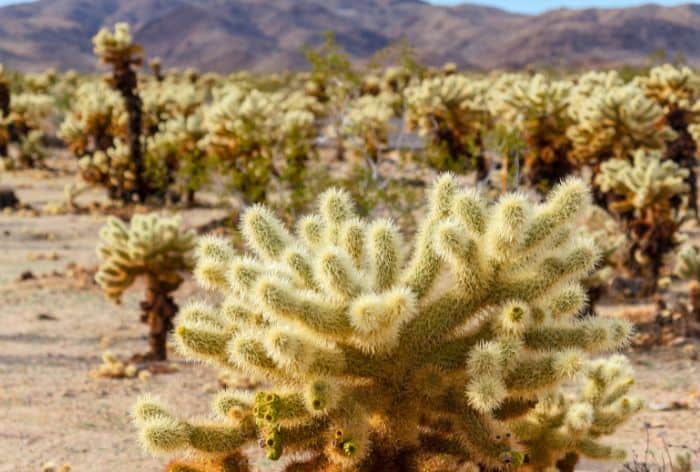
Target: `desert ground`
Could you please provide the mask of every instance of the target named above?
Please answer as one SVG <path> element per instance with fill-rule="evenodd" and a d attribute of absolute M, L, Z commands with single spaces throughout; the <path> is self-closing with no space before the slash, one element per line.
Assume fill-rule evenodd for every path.
<path fill-rule="evenodd" d="M 120 306 L 105 299 L 91 278 L 98 261 L 95 252 L 99 228 L 108 217 L 101 213 L 42 214 L 41 210 L 63 200 L 63 187 L 74 179 L 70 172 L 20 171 L 3 174 L 1 184 L 14 188 L 21 202 L 32 209 L 0 214 L 0 447 L 0 472 L 41 471 L 51 464 L 69 464 L 72 471 L 149 471 L 161 469 L 164 461 L 142 452 L 128 413 L 138 395 L 147 392 L 160 396 L 186 415 L 207 415 L 210 393 L 218 388 L 217 371 L 187 362 L 172 351 L 173 371 L 145 378 L 113 379 L 90 375 L 100 365 L 102 353 L 107 350 L 124 359 L 146 349 L 147 327 L 139 322 L 140 285 L 130 290 Z M 629 453 L 627 464 L 582 462 L 580 470 L 673 470 L 667 465 L 680 453 L 691 452 L 695 470 L 700 470 L 700 361 L 697 357 L 700 342 L 679 338 L 668 346 L 628 351 L 637 372 L 636 393 L 645 400 L 645 408 L 607 441 L 626 447 Z M 203 207 L 181 211 L 185 224 L 197 228 L 227 215 L 226 210 Z M 203 294 L 190 279 L 177 291 L 177 303 Z M 81 195 L 78 202 L 84 206 L 104 198 L 98 190 Z M 274 470 L 273 464 L 261 459 L 253 459 L 259 470 Z M 603 310 L 614 315 L 623 310 L 623 305 L 608 304 Z"/>

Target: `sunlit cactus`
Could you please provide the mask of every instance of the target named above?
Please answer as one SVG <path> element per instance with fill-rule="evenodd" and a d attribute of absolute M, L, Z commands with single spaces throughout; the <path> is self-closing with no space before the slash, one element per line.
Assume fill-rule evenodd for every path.
<path fill-rule="evenodd" d="M 600 251 L 600 259 L 595 271 L 581 281 L 587 291 L 588 304 L 587 309 L 588 313 L 594 313 L 596 304 L 611 284 L 618 269 L 623 265 L 628 244 L 627 237 L 617 221 L 603 209 L 597 206 L 593 205 L 588 213 L 582 220 L 585 226 L 590 233 Z"/>
<path fill-rule="evenodd" d="M 150 136 L 157 132 L 160 124 L 171 119 L 191 116 L 197 112 L 204 101 L 205 97 L 204 90 L 189 82 L 180 80 L 167 79 L 159 81 L 153 80 L 144 81 L 140 89 L 140 95 L 143 101 L 143 130 L 145 135 Z"/>
<path fill-rule="evenodd" d="M 313 142 L 316 132 L 313 108 L 318 102 L 299 93 L 289 92 L 268 93 L 232 85 L 204 111 L 207 134 L 199 144 L 209 153 L 220 161 L 232 187 L 240 192 L 246 202 L 260 202 L 266 199 L 275 175 L 281 180 L 293 184 L 303 185 L 302 177 L 306 162 L 316 154 Z"/>
<path fill-rule="evenodd" d="M 523 444 L 532 452 L 529 463 L 523 470 L 573 470 L 579 458 L 583 456 L 598 460 L 624 460 L 625 450 L 613 446 L 600 443 L 598 439 L 613 432 L 643 406 L 642 401 L 629 393 L 634 383 L 633 372 L 630 363 L 624 356 L 616 355 L 606 359 L 598 359 L 587 362 L 583 367 L 584 377 L 582 384 L 574 396 L 559 391 L 551 396 L 543 398 L 532 412 L 512 425 L 513 430 Z M 557 469 L 547 469 L 553 462 L 557 463 Z"/>
<path fill-rule="evenodd" d="M 186 205 L 193 205 L 195 198 L 195 192 L 200 189 L 208 180 L 208 160 L 205 152 L 199 145 L 199 141 L 206 135 L 206 131 L 201 114 L 194 114 L 190 116 L 178 116 L 170 119 L 160 124 L 158 131 L 146 139 L 145 169 L 149 181 L 153 187 L 163 192 L 172 191 L 179 198 L 183 198 Z"/>
<path fill-rule="evenodd" d="M 0 117 L 0 127 L 5 131 L 0 131 L 0 134 L 4 135 L 6 154 L 0 156 L 1 165 L 5 168 L 17 168 L 38 167 L 43 165 L 43 161 L 48 152 L 42 142 L 44 134 L 43 130 L 52 114 L 54 106 L 54 100 L 50 95 L 31 93 L 13 94 L 8 116 Z M 17 145 L 13 152 L 8 151 L 6 146 L 12 142 Z"/>
<path fill-rule="evenodd" d="M 572 102 L 571 107 L 574 112 L 574 122 L 567 132 L 572 142 L 571 156 L 580 163 L 596 166 L 610 158 L 627 159 L 637 148 L 662 149 L 666 142 L 674 138 L 675 134 L 665 123 L 664 109 L 646 96 L 642 88 L 634 82 L 604 90 L 599 90 L 586 99 Z"/>
<path fill-rule="evenodd" d="M 483 136 L 491 120 L 486 101 L 486 92 L 489 85 L 488 81 L 468 77 L 461 75 L 450 75 L 446 77 L 440 76 L 424 80 L 418 84 L 410 86 L 404 90 L 406 105 L 406 119 L 409 128 L 417 130 L 426 140 L 429 163 L 437 169 L 459 171 L 476 170 L 480 181 L 489 173 L 483 153 L 482 144 Z"/>
<path fill-rule="evenodd" d="M 100 231 L 100 242 L 96 248 L 100 263 L 95 279 L 108 298 L 120 302 L 123 293 L 141 276 L 146 282 L 146 298 L 141 304 L 143 312 L 142 321 L 149 325 L 149 351 L 145 358 L 155 360 L 162 360 L 166 358 L 166 337 L 172 326 L 172 320 L 178 309 L 171 295 L 183 282 L 182 274 L 193 267 L 192 252 L 195 242 L 195 232 L 181 228 L 181 223 L 179 217 L 161 217 L 155 214 L 147 215 L 135 215 L 128 226 L 118 219 L 112 217 Z"/>
<path fill-rule="evenodd" d="M 143 48 L 133 41 L 128 23 L 116 23 L 113 32 L 106 28 L 102 28 L 93 39 L 94 51 L 102 63 L 110 65 L 112 69 L 112 75 L 109 81 L 112 87 L 120 93 L 124 102 L 124 107 L 128 116 L 126 143 L 129 149 L 130 159 L 135 169 L 135 179 L 133 187 L 119 189 L 121 199 L 129 201 L 135 197 L 141 201 L 145 200 L 148 194 L 147 184 L 144 180 L 143 152 L 141 138 L 143 129 L 142 120 L 142 102 L 137 90 L 138 82 L 135 67 L 141 65 L 143 60 Z"/>
<path fill-rule="evenodd" d="M 679 252 L 675 270 L 676 275 L 687 281 L 688 301 L 688 307 L 690 314 L 689 325 L 689 331 L 700 334 L 700 252 L 697 247 L 688 245 Z"/>
<path fill-rule="evenodd" d="M 228 370 L 240 370 L 265 378 L 270 386 L 253 393 L 225 390 L 213 400 L 216 421 L 187 421 L 150 397 L 141 398 L 133 412 L 144 448 L 154 454 L 185 453 L 190 459 L 172 462 L 169 470 L 210 471 L 247 470 L 240 459 L 242 448 L 258 440 L 270 459 L 294 458 L 289 470 L 436 471 L 445 470 L 510 469 L 533 457 L 549 468 L 569 450 L 589 454 L 593 449 L 558 447 L 552 453 L 545 442 L 520 443 L 532 435 L 532 428 L 516 428 L 541 401 L 551 396 L 583 367 L 588 354 L 614 351 L 626 343 L 630 328 L 626 322 L 601 318 L 575 319 L 587 302 L 580 280 L 595 268 L 599 250 L 576 224 L 589 205 L 589 190 L 580 180 L 570 179 L 554 189 L 545 203 L 535 204 L 519 193 L 508 194 L 492 205 L 475 191 L 460 188 L 452 176 L 444 174 L 432 187 L 428 207 L 411 249 L 390 219 L 359 220 L 347 194 L 331 188 L 319 197 L 318 212 L 301 218 L 292 233 L 266 208 L 253 205 L 242 217 L 240 229 L 251 253 L 240 256 L 225 238 L 205 237 L 198 244 L 195 275 L 202 286 L 226 297 L 219 307 L 199 300 L 181 309 L 176 325 L 176 339 L 182 354 Z"/>
<path fill-rule="evenodd" d="M 571 143 L 567 135 L 567 130 L 572 121 L 569 112 L 569 97 L 572 85 L 569 81 L 560 81 L 550 80 L 540 73 L 530 78 L 517 81 L 505 91 L 495 96 L 493 114 L 503 120 L 507 126 L 515 128 L 523 137 L 527 147 L 525 156 L 523 173 L 528 182 L 542 189 L 547 189 L 574 171 L 575 167 L 569 158 Z"/>
<path fill-rule="evenodd" d="M 351 103 L 345 119 L 344 133 L 346 141 L 346 147 L 358 156 L 366 160 L 370 165 L 375 166 L 379 163 L 382 153 L 388 145 L 389 135 L 391 131 L 391 120 L 394 116 L 394 111 L 389 97 L 383 94 L 375 96 L 363 96 Z"/>
<path fill-rule="evenodd" d="M 627 263 L 630 269 L 650 281 L 649 290 L 654 290 L 662 265 L 664 256 L 677 244 L 676 235 L 681 219 L 676 201 L 686 198 L 688 193 L 688 185 L 684 182 L 689 172 L 668 159 L 664 161 L 662 151 L 639 150 L 634 153 L 633 162 L 620 159 L 611 160 L 603 164 L 597 182 L 601 190 L 611 195 L 608 205 L 609 210 L 620 217 L 624 224 L 624 228 L 631 241 Z"/>
<path fill-rule="evenodd" d="M 680 166 L 688 170 L 686 181 L 689 187 L 689 207 L 697 213 L 697 201 L 698 197 L 696 167 L 698 143 L 689 127 L 700 120 L 700 76 L 688 67 L 676 67 L 668 64 L 651 69 L 648 76 L 643 76 L 637 79 L 649 97 L 662 106 L 666 114 L 666 124 L 676 132 L 675 138 L 667 142 L 665 157 L 675 162 Z"/>

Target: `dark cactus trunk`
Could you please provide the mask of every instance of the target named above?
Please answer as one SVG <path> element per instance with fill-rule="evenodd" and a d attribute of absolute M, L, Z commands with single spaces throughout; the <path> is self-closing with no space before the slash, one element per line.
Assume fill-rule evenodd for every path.
<path fill-rule="evenodd" d="M 145 357 L 148 360 L 162 361 L 167 359 L 167 349 L 166 347 L 167 335 L 173 328 L 173 319 L 177 312 L 178 308 L 169 292 L 163 286 L 155 277 L 149 276 L 147 281 L 146 300 L 141 303 L 141 307 L 143 311 L 142 320 L 149 325 L 149 351 Z"/>
<path fill-rule="evenodd" d="M 123 62 L 125 63 L 115 64 L 113 74 L 113 83 L 115 88 L 119 91 L 123 98 L 128 116 L 128 142 L 131 159 L 134 164 L 135 181 L 133 189 L 120 189 L 123 199 L 127 200 L 131 200 L 135 194 L 140 202 L 144 201 L 148 194 L 143 177 L 144 172 L 143 157 L 143 152 L 141 144 L 142 122 L 142 102 L 137 92 L 137 77 L 136 73 L 132 68 L 130 62 Z"/>
<path fill-rule="evenodd" d="M 674 141 L 667 143 L 666 158 L 670 159 L 680 166 L 688 171 L 689 175 L 686 181 L 689 186 L 689 207 L 697 217 L 698 213 L 698 199 L 697 176 L 695 167 L 696 163 L 696 158 L 697 146 L 689 132 L 685 110 L 675 109 L 668 113 L 666 119 L 668 124 L 678 135 Z"/>
<path fill-rule="evenodd" d="M 9 86 L 8 82 L 0 81 L 0 114 L 4 117 L 9 116 L 10 112 L 11 98 Z M 8 135 L 8 140 L 4 140 L 0 139 L 0 157 L 7 157 L 7 152 L 8 150 L 7 145 L 9 140 L 9 136 L 12 132 L 10 128 L 12 125 L 8 125 L 7 133 Z"/>

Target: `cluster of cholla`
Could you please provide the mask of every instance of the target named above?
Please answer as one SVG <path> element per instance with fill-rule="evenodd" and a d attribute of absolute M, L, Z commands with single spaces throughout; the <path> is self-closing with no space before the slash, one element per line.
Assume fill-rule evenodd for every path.
<path fill-rule="evenodd" d="M 347 146 L 356 154 L 376 164 L 380 161 L 381 154 L 388 145 L 391 129 L 391 120 L 395 115 L 391 100 L 385 93 L 377 95 L 364 95 L 350 104 L 345 118 L 344 131 Z"/>
<path fill-rule="evenodd" d="M 416 129 L 427 141 L 429 162 L 438 169 L 461 171 L 476 169 L 480 177 L 485 176 L 486 170 L 481 150 L 483 135 L 490 125 L 489 112 L 486 100 L 486 94 L 489 84 L 487 80 L 479 80 L 461 75 L 449 75 L 430 78 L 406 88 L 404 92 L 406 107 L 406 119 L 409 129 Z"/>
<path fill-rule="evenodd" d="M 567 135 L 567 130 L 572 121 L 569 112 L 569 97 L 572 85 L 570 81 L 549 79 L 540 73 L 530 78 L 519 77 L 498 93 L 493 93 L 490 105 L 493 115 L 502 117 L 505 123 L 515 128 L 524 138 L 528 148 L 524 157 L 524 175 L 530 183 L 544 187 L 549 187 L 557 182 L 563 177 L 572 173 L 573 165 L 569 158 L 571 143 Z"/>
<path fill-rule="evenodd" d="M 569 179 L 554 189 L 545 203 L 533 203 L 519 193 L 505 195 L 492 205 L 475 191 L 460 188 L 453 177 L 445 174 L 432 186 L 427 212 L 410 249 L 390 219 L 360 220 L 347 194 L 332 188 L 319 197 L 318 212 L 302 218 L 292 233 L 266 208 L 254 205 L 242 217 L 241 230 L 251 254 L 238 255 L 227 240 L 210 236 L 199 241 L 195 274 L 201 285 L 225 296 L 220 306 L 194 301 L 179 312 L 175 338 L 184 355 L 230 371 L 243 371 L 266 379 L 269 386 L 254 393 L 225 389 L 213 401 L 216 421 L 185 420 L 151 397 L 142 398 L 133 411 L 144 447 L 154 454 L 183 452 L 189 458 L 172 462 L 169 471 L 249 471 L 241 448 L 258 441 L 270 459 L 288 458 L 287 470 L 384 471 L 504 470 L 517 465 L 540 471 L 567 457 L 619 458 L 622 452 L 598 442 L 641 406 L 629 394 L 629 370 L 620 357 L 587 363 L 587 356 L 613 351 L 626 344 L 630 329 L 626 322 L 596 317 L 577 319 L 587 300 L 580 280 L 592 272 L 600 255 L 592 240 L 576 225 L 589 206 L 589 190 L 580 180 Z M 574 400 L 562 396 L 560 386 L 584 369 L 589 383 Z"/>
<path fill-rule="evenodd" d="M 205 151 L 198 144 L 206 134 L 201 111 L 187 116 L 177 116 L 161 123 L 154 134 L 146 138 L 145 142 L 146 154 L 145 167 L 149 182 L 155 188 L 163 190 L 169 189 L 174 191 L 178 195 L 183 196 L 188 204 L 194 203 L 194 194 L 208 181 L 207 157 Z"/>
<path fill-rule="evenodd" d="M 688 192 L 688 186 L 685 181 L 689 172 L 670 160 L 664 160 L 661 151 L 637 150 L 633 156 L 633 161 L 614 159 L 604 163 L 596 181 L 602 191 L 610 195 L 608 209 L 624 221 L 626 232 L 631 240 L 629 264 L 633 269 L 641 266 L 647 272 L 648 280 L 655 283 L 662 265 L 664 256 L 677 244 L 676 234 L 681 222 L 681 216 L 677 209 L 680 205 L 675 201 L 684 199 Z"/>
<path fill-rule="evenodd" d="M 146 284 L 146 298 L 141 304 L 143 312 L 142 321 L 149 324 L 150 329 L 149 340 L 150 348 L 149 357 L 161 360 L 166 358 L 166 334 L 172 327 L 172 319 L 178 311 L 171 295 L 180 285 L 183 280 L 181 273 L 189 270 L 193 267 L 192 253 L 195 243 L 195 232 L 181 229 L 181 220 L 177 217 L 161 217 L 155 214 L 148 215 L 135 215 L 128 226 L 116 218 L 110 218 L 100 232 L 100 242 L 97 248 L 100 264 L 95 279 L 107 297 L 119 302 L 124 291 L 128 289 L 138 277 L 144 277 Z"/>
<path fill-rule="evenodd" d="M 123 101 L 117 92 L 100 82 L 88 82 L 79 86 L 76 92 L 76 97 L 59 130 L 59 135 L 77 158 L 82 179 L 90 184 L 103 185 L 112 190 L 130 187 L 129 176 L 125 171 L 134 172 L 127 158 L 126 167 L 121 163 L 111 161 L 110 155 L 119 154 L 118 147 L 126 141 L 128 120 Z"/>
<path fill-rule="evenodd" d="M 664 110 L 655 102 L 646 96 L 644 91 L 638 84 L 629 83 L 614 86 L 604 91 L 598 90 L 590 96 L 577 96 L 578 100 L 572 100 L 570 107 L 575 118 L 567 133 L 572 145 L 571 157 L 582 163 L 595 165 L 611 158 L 627 158 L 636 150 L 641 148 L 654 149 L 663 149 L 665 143 L 675 137 L 673 130 L 665 124 Z"/>
<path fill-rule="evenodd" d="M 226 88 L 205 111 L 205 122 L 208 132 L 201 144 L 206 151 L 220 160 L 234 187 L 239 190 L 247 201 L 253 202 L 262 201 L 268 192 L 272 174 L 275 170 L 292 181 L 297 179 L 307 160 L 313 156 L 315 149 L 312 142 L 316 135 L 314 108 L 318 102 L 304 94 L 279 92 L 270 93 L 247 89 L 233 85 Z"/>
<path fill-rule="evenodd" d="M 42 164 L 48 153 L 43 143 L 44 133 L 43 129 L 53 112 L 55 104 L 52 96 L 42 93 L 26 92 L 12 95 L 8 114 L 0 113 L 0 141 L 5 141 L 2 147 L 6 150 L 9 143 L 13 142 L 17 144 L 17 149 L 4 155 L 0 155 L 0 167 L 7 169 L 16 168 L 36 167 Z"/>

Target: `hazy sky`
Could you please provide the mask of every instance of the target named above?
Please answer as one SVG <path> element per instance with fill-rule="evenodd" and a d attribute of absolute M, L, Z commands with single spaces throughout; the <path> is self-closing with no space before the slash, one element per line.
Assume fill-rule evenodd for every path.
<path fill-rule="evenodd" d="M 664 5 L 677 5 L 687 3 L 692 3 L 693 0 L 676 1 L 672 0 L 649 0 L 645 1 L 635 0 L 477 0 L 469 2 L 498 7 L 507 10 L 528 13 L 536 13 L 551 9 L 562 8 L 560 7 L 578 8 L 595 7 L 612 8 L 639 5 L 645 3 L 654 3 Z M 433 3 L 440 4 L 452 4 L 465 3 L 459 0 L 428 0 Z"/>

